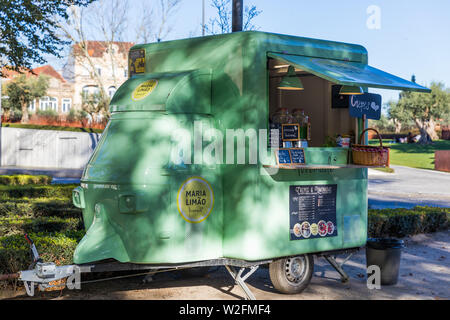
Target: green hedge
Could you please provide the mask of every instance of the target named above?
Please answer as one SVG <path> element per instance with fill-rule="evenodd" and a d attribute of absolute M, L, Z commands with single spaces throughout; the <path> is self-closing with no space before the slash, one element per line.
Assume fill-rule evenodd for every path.
<path fill-rule="evenodd" d="M 68 205 L 67 200 L 54 203 L 39 200 L 35 202 L 31 201 L 31 209 L 24 209 L 27 214 L 38 203 L 44 206 L 40 213 L 33 212 L 28 216 L 22 216 L 4 215 L 0 220 L 0 273 L 11 273 L 28 269 L 31 261 L 29 247 L 23 235 L 26 231 L 34 241 L 43 261 L 52 261 L 58 264 L 72 264 L 72 256 L 77 244 L 84 235 L 83 226 L 81 222 L 81 215 L 66 218 L 47 216 L 44 207 L 49 208 L 53 205 Z M 449 227 L 450 208 L 417 207 L 413 209 L 397 209 L 369 210 L 368 225 L 369 237 L 401 237 L 426 232 L 432 232 L 445 229 Z M 25 200 L 17 200 L 17 205 L 21 204 L 26 205 Z"/>
<path fill-rule="evenodd" d="M 71 199 L 73 189 L 77 187 L 77 185 L 43 185 L 11 186 L 0 186 L 0 200 L 16 199 L 25 198 L 62 198 Z"/>
<path fill-rule="evenodd" d="M 81 218 L 68 218 L 64 219 L 59 217 L 55 217 L 25 218 L 17 216 L 16 217 L 0 218 L 0 236 L 7 236 L 16 234 L 35 233 L 45 232 L 50 233 L 55 232 L 78 231 L 82 230 L 84 226 Z"/>
<path fill-rule="evenodd" d="M 27 232 L 33 240 L 43 260 L 55 262 L 59 264 L 72 264 L 72 256 L 77 244 L 84 235 L 81 210 L 74 207 L 71 199 L 72 191 L 77 185 L 42 185 L 51 182 L 51 178 L 37 177 L 29 178 L 25 176 L 2 176 L 1 183 L 10 185 L 0 185 L 0 274 L 15 272 L 28 269 L 31 262 L 30 249 L 23 235 Z"/>
<path fill-rule="evenodd" d="M 0 185 L 28 185 L 32 184 L 39 185 L 50 185 L 52 181 L 52 177 L 47 175 L 0 175 Z"/>
<path fill-rule="evenodd" d="M 412 209 L 405 209 L 401 208 L 395 209 L 369 210 L 368 221 L 368 231 L 369 237 L 383 237 L 387 236 L 400 238 L 410 235 L 433 232 L 446 229 L 449 227 L 450 208 L 424 207 L 419 206 Z"/>
<path fill-rule="evenodd" d="M 50 261 L 54 262 L 58 265 L 65 265 L 73 263 L 73 253 L 78 243 L 84 235 L 84 231 L 68 231 L 63 233 L 31 233 L 29 235 L 34 242 L 41 257 L 44 261 Z M 30 248 L 23 235 L 12 235 L 0 238 L 0 274 L 13 273 L 23 270 L 27 270 L 31 262 L 31 257 Z"/>
<path fill-rule="evenodd" d="M 11 201 L 11 200 L 0 202 L 0 217 L 8 217 L 17 216 L 33 218 L 57 216 L 63 218 L 67 218 L 71 217 L 76 218 L 81 216 L 81 209 L 74 207 L 71 200 L 54 198 L 46 199 L 38 199 L 22 200 Z"/>

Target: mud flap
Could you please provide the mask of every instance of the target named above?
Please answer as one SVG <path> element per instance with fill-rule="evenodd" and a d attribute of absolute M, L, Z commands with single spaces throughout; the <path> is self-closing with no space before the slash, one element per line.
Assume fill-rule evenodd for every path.
<path fill-rule="evenodd" d="M 81 264 L 113 258 L 120 262 L 129 262 L 130 260 L 123 244 L 122 240 L 115 231 L 113 227 L 109 222 L 103 204 L 95 204 L 95 213 L 93 222 L 85 235 L 78 245 L 74 253 L 74 263 Z"/>

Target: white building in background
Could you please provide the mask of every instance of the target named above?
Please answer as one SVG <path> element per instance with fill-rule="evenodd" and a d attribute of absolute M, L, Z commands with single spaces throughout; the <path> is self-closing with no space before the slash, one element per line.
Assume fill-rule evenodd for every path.
<path fill-rule="evenodd" d="M 50 65 L 46 65 L 34 69 L 30 72 L 24 73 L 28 76 L 34 76 L 45 75 L 49 77 L 49 86 L 46 96 L 35 100 L 29 105 L 29 111 L 34 113 L 38 110 L 52 110 L 61 114 L 68 113 L 72 107 L 73 99 L 73 84 L 69 83 L 65 78 Z M 5 85 L 19 75 L 20 73 L 13 71 L 4 69 L 3 73 L 8 76 L 3 80 Z"/>
<path fill-rule="evenodd" d="M 59 113 L 69 113 L 72 107 L 73 97 L 73 85 L 63 78 L 61 74 L 56 71 L 51 65 L 44 66 L 33 69 L 33 72 L 38 75 L 43 74 L 49 76 L 49 87 L 47 91 L 47 96 L 39 98 L 30 105 L 30 111 L 35 112 L 39 107 L 39 110 L 53 110 Z"/>
<path fill-rule="evenodd" d="M 128 51 L 135 44 L 128 42 L 113 42 L 113 43 L 98 41 L 87 41 L 86 45 L 88 57 L 83 53 L 78 44 L 72 45 L 72 53 L 63 71 L 64 78 L 73 84 L 73 107 L 77 109 L 81 109 L 82 97 L 83 93 L 95 93 L 100 91 L 99 87 L 101 84 L 107 94 L 112 97 L 120 85 L 128 79 Z M 100 84 L 95 74 L 100 75 Z"/>
<path fill-rule="evenodd" d="M 38 110 L 53 110 L 62 115 L 69 113 L 71 109 L 78 110 L 82 110 L 82 93 L 94 93 L 99 91 L 99 82 L 93 74 L 94 70 L 100 77 L 101 84 L 108 95 L 112 97 L 120 85 L 128 79 L 128 51 L 135 44 L 128 42 L 115 42 L 111 43 L 99 41 L 86 41 L 88 56 L 82 55 L 78 44 L 72 45 L 72 52 L 64 68 L 61 72 L 56 71 L 51 65 L 47 65 L 33 69 L 33 73 L 37 75 L 43 74 L 50 77 L 49 87 L 47 91 L 47 96 L 37 99 L 30 104 L 29 111 L 34 113 Z M 4 86 L 20 73 L 4 69 L 3 71 L 7 76 L 3 81 Z M 30 72 L 26 74 L 33 76 Z"/>

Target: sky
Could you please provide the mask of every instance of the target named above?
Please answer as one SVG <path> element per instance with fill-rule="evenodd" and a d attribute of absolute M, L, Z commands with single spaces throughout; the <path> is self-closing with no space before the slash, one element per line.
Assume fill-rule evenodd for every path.
<path fill-rule="evenodd" d="M 339 0 L 317 0 L 313 1 L 297 0 L 244 0 L 244 5 L 254 5 L 263 12 L 253 20 L 259 31 L 269 32 L 359 44 L 364 46 L 369 51 L 369 64 L 373 66 L 408 80 L 415 74 L 417 83 L 426 86 L 433 81 L 442 81 L 450 88 L 450 0 Z M 202 0 L 182 0 L 180 7 L 171 20 L 173 27 L 172 32 L 165 40 L 181 39 L 191 36 L 201 36 L 202 10 Z M 384 103 L 398 99 L 399 91 L 370 89 L 371 92 L 382 94 Z M 211 0 L 204 0 L 206 4 L 206 22 L 216 14 L 210 4 Z M 138 10 L 140 0 L 131 0 L 132 10 Z"/>
<path fill-rule="evenodd" d="M 419 84 L 427 86 L 433 81 L 442 81 L 450 88 L 450 0 L 444 0 L 341 0 L 318 0 L 314 1 L 296 0 L 244 0 L 244 5 L 254 5 L 263 12 L 253 21 L 261 31 L 352 43 L 363 45 L 368 50 L 370 65 L 409 80 L 414 73 Z M 176 24 L 169 39 L 185 38 L 191 32 L 199 36 L 201 35 L 202 8 L 202 0 L 184 0 L 174 18 Z M 369 91 L 382 94 L 384 103 L 398 98 L 398 91 L 372 89 Z M 206 21 L 216 13 L 206 0 Z M 373 20 L 375 11 L 371 10 L 370 6 L 377 6 L 379 10 L 379 25 Z"/>

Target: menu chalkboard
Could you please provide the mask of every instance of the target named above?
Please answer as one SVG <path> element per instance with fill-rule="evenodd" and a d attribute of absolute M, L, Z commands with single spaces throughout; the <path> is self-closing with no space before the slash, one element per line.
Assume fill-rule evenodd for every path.
<path fill-rule="evenodd" d="M 277 158 L 278 164 L 291 164 L 291 156 L 289 150 L 290 149 L 279 149 L 275 151 Z"/>
<path fill-rule="evenodd" d="M 308 185 L 304 186 L 298 185 L 296 186 L 290 186 L 289 194 L 290 224 L 290 240 L 301 240 L 315 238 L 333 237 L 337 236 L 336 205 L 337 185 Z"/>
<path fill-rule="evenodd" d="M 285 141 L 299 141 L 300 139 L 300 128 L 299 124 L 283 124 L 282 127 L 282 140 Z"/>
<path fill-rule="evenodd" d="M 292 148 L 294 149 L 290 149 L 292 164 L 304 164 L 306 163 L 305 159 L 305 155 L 304 150 L 303 148 Z"/>

